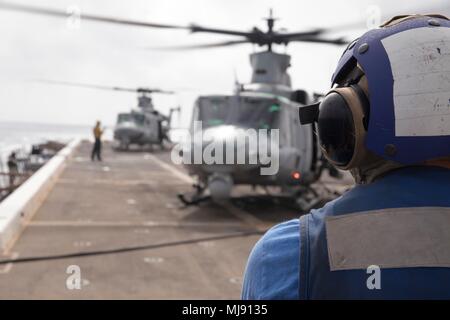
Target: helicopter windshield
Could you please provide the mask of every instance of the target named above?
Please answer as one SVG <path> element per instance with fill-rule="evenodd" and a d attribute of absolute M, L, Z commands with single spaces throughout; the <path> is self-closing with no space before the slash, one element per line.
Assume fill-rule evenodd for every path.
<path fill-rule="evenodd" d="M 218 98 L 207 98 L 201 99 L 199 106 L 199 120 L 203 121 L 203 126 L 206 127 L 221 125 L 225 124 L 227 118 L 227 114 L 229 109 L 228 97 L 220 97 Z"/>
<path fill-rule="evenodd" d="M 131 121 L 131 114 L 126 113 L 126 115 L 124 112 L 123 114 L 119 114 L 117 119 L 117 123 L 120 123 L 127 122 Z"/>
<path fill-rule="evenodd" d="M 133 122 L 138 125 L 143 125 L 145 121 L 145 117 L 143 114 L 135 113 L 123 113 L 118 115 L 117 121 L 118 125 L 120 123 L 129 122 Z"/>
<path fill-rule="evenodd" d="M 277 128 L 280 109 L 280 105 L 278 101 L 271 99 L 255 97 L 222 97 L 220 98 L 203 98 L 199 104 L 199 120 L 201 120 L 204 128 L 221 125 L 235 125 L 241 127 L 259 129 L 270 129 Z"/>
<path fill-rule="evenodd" d="M 145 120 L 145 116 L 144 115 L 139 113 L 134 113 L 136 114 L 133 114 L 134 121 L 137 125 L 141 126 L 144 125 Z"/>

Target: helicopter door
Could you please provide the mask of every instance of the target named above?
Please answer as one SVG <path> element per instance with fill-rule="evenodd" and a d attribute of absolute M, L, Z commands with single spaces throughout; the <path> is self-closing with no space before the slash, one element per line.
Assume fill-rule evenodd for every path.
<path fill-rule="evenodd" d="M 160 131 L 160 122 L 158 117 L 154 115 L 152 115 L 148 117 L 146 121 L 146 125 L 148 128 L 149 139 L 151 143 L 159 143 L 160 141 L 161 136 Z"/>
<path fill-rule="evenodd" d="M 294 146 L 299 150 L 300 154 L 300 162 L 297 169 L 307 177 L 308 175 L 314 173 L 311 171 L 315 171 L 316 159 L 317 147 L 314 141 L 314 136 L 313 129 L 311 125 L 301 125 L 299 121 L 297 106 L 296 108 L 291 108 L 291 123 L 292 141 Z"/>
<path fill-rule="evenodd" d="M 194 105 L 193 110 L 190 126 L 190 132 L 193 133 L 196 131 L 196 128 L 194 128 L 195 121 L 198 121 L 199 119 L 199 101 L 197 100 Z"/>
<path fill-rule="evenodd" d="M 289 111 L 291 109 L 290 106 L 285 103 L 278 102 L 278 104 L 282 106 L 283 107 L 279 110 L 281 111 L 278 119 L 279 124 L 278 125 L 279 130 L 280 128 L 279 135 L 280 143 L 280 147 L 291 146 L 292 144 L 292 135 L 290 131 L 290 123 L 289 123 L 291 115 Z"/>
<path fill-rule="evenodd" d="M 157 121 L 157 138 L 160 144 L 162 142 L 163 138 L 163 133 L 162 120 L 158 120 L 160 121 Z"/>

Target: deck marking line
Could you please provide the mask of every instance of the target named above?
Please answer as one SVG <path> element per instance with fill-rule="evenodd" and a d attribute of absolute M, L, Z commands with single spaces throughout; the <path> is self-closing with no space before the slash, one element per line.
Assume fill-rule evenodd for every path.
<path fill-rule="evenodd" d="M 13 263 L 11 262 L 7 264 L 1 269 L 0 270 L 0 274 L 8 274 L 11 270 L 13 266 Z M 11 255 L 11 259 L 15 259 L 19 257 L 19 253 L 17 252 L 13 252 Z"/>
<path fill-rule="evenodd" d="M 226 209 L 228 211 L 232 214 L 239 219 L 243 221 L 250 226 L 260 231 L 263 231 L 268 229 L 268 227 L 272 226 L 272 225 L 261 220 L 246 211 L 235 206 L 230 202 L 229 201 L 225 201 L 219 204 L 219 205 Z"/>
<path fill-rule="evenodd" d="M 185 182 L 190 184 L 194 184 L 196 181 L 191 177 L 190 176 L 171 165 L 169 165 L 156 157 L 157 156 L 152 155 L 148 155 L 150 159 L 157 163 L 157 164 Z"/>

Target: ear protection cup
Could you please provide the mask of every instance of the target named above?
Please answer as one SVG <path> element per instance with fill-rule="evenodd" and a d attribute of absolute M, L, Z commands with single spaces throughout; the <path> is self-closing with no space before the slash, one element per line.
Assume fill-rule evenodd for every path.
<path fill-rule="evenodd" d="M 332 164 L 339 168 L 347 170 L 355 167 L 360 164 L 366 153 L 364 146 L 364 140 L 368 127 L 370 112 L 370 104 L 364 89 L 357 84 L 354 84 L 347 87 L 337 88 L 329 92 L 323 101 L 320 103 L 317 120 L 320 145 L 325 156 Z"/>
<path fill-rule="evenodd" d="M 318 124 L 318 132 L 320 145 L 324 154 L 334 164 L 338 166 L 345 166 L 349 163 L 353 156 L 355 147 L 355 131 L 353 115 L 344 97 L 337 92 L 330 92 L 321 103 L 319 107 Z"/>

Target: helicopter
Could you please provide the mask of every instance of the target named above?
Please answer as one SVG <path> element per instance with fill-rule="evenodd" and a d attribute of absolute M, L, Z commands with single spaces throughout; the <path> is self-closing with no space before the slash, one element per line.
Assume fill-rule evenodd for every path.
<path fill-rule="evenodd" d="M 249 32 L 214 29 L 192 26 L 190 31 L 240 36 L 244 39 L 213 44 L 179 47 L 173 49 L 199 49 L 248 43 L 265 46 L 266 50 L 250 54 L 250 61 L 253 72 L 250 83 L 245 85 L 236 83 L 235 92 L 231 95 L 200 96 L 195 102 L 189 132 L 194 138 L 176 151 L 182 154 L 189 174 L 198 178 L 198 183 L 194 185 L 194 193 L 177 195 L 185 205 L 197 204 L 210 198 L 217 201 L 229 198 L 234 185 L 269 186 L 277 186 L 292 198 L 297 199 L 300 205 L 314 205 L 306 202 L 307 193 L 312 193 L 311 201 L 318 201 L 317 193 L 310 186 L 319 179 L 323 170 L 328 169 L 331 176 L 341 178 L 340 173 L 331 166 L 322 156 L 317 140 L 314 127 L 310 125 L 300 125 L 298 111 L 301 106 L 311 103 L 321 95 L 310 96 L 305 90 L 293 90 L 290 77 L 287 71 L 290 66 L 290 55 L 278 53 L 272 50 L 274 44 L 286 44 L 296 41 L 343 45 L 348 43 L 343 38 L 327 39 L 320 37 L 325 31 L 319 29 L 305 32 L 289 33 L 279 33 L 274 30 L 275 19 L 270 9 L 266 33 L 255 27 Z M 234 149 L 225 149 L 233 154 L 245 154 L 248 159 L 252 153 L 262 154 L 259 149 L 277 150 L 279 170 L 275 174 L 267 175 L 261 174 L 264 163 L 227 163 L 222 159 L 215 163 L 194 163 L 192 159 L 196 149 L 205 151 L 212 144 L 221 140 L 229 143 L 231 136 L 234 141 L 230 142 Z M 260 137 L 252 139 L 257 148 L 252 151 L 251 139 L 245 131 L 249 129 L 258 129 L 279 130 L 279 140 L 269 148 L 266 143 L 260 143 Z M 195 139 L 201 131 L 203 138 Z M 197 123 L 203 124 L 199 129 Z"/>
<path fill-rule="evenodd" d="M 113 148 L 120 151 L 128 151 L 131 145 L 135 145 L 142 147 L 147 145 L 153 148 L 154 145 L 158 145 L 163 150 L 165 142 L 172 143 L 169 134 L 173 112 L 180 112 L 180 107 L 174 108 L 170 108 L 169 115 L 165 115 L 156 110 L 153 105 L 152 94 L 174 94 L 174 91 L 168 91 L 152 88 L 130 88 L 114 86 L 108 86 L 49 80 L 40 80 L 38 81 L 50 84 L 62 85 L 86 88 L 124 92 L 132 92 L 138 94 L 138 99 L 137 110 L 119 113 L 113 130 L 114 134 L 114 141 Z"/>
<path fill-rule="evenodd" d="M 241 31 L 204 27 L 194 24 L 184 26 L 154 23 L 86 14 L 81 15 L 81 19 L 114 24 L 129 25 L 139 27 L 188 30 L 192 33 L 208 33 L 240 37 L 237 40 L 175 48 L 176 49 L 198 49 L 251 44 L 266 48 L 262 51 L 250 54 L 252 72 L 250 84 L 237 86 L 233 95 L 200 96 L 195 103 L 189 134 L 195 138 L 178 148 L 179 154 L 184 159 L 195 158 L 195 150 L 202 152 L 210 148 L 211 142 L 225 140 L 229 137 L 233 137 L 234 141 L 245 140 L 243 144 L 233 143 L 233 153 L 248 158 L 261 153 L 259 144 L 252 151 L 248 147 L 251 141 L 242 133 L 243 129 L 255 129 L 279 132 L 279 139 L 274 144 L 270 143 L 270 151 L 267 155 L 278 153 L 278 170 L 274 174 L 262 175 L 261 171 L 266 166 L 263 162 L 238 164 L 226 164 L 220 161 L 211 164 L 186 161 L 183 163 L 190 174 L 198 179 L 192 194 L 179 194 L 179 198 L 185 205 L 193 205 L 209 199 L 220 201 L 230 198 L 233 187 L 237 185 L 270 186 L 280 187 L 282 192 L 304 204 L 311 206 L 311 201 L 318 201 L 318 196 L 311 186 L 319 179 L 324 169 L 329 169 L 331 175 L 340 176 L 321 154 L 313 125 L 300 125 L 298 113 L 300 107 L 312 102 L 308 93 L 302 90 L 293 90 L 288 70 L 291 58 L 288 54 L 273 51 L 274 45 L 287 45 L 292 42 L 321 43 L 335 45 L 344 45 L 349 43 L 345 39 L 323 37 L 327 32 L 336 30 L 320 28 L 297 32 L 275 31 L 275 20 L 271 10 L 267 22 L 267 31 L 255 27 L 249 31 Z M 67 18 L 67 13 L 59 10 L 0 2 L 0 7 L 4 9 L 51 16 Z M 197 126 L 198 122 L 205 123 L 205 136 L 201 126 Z"/>

